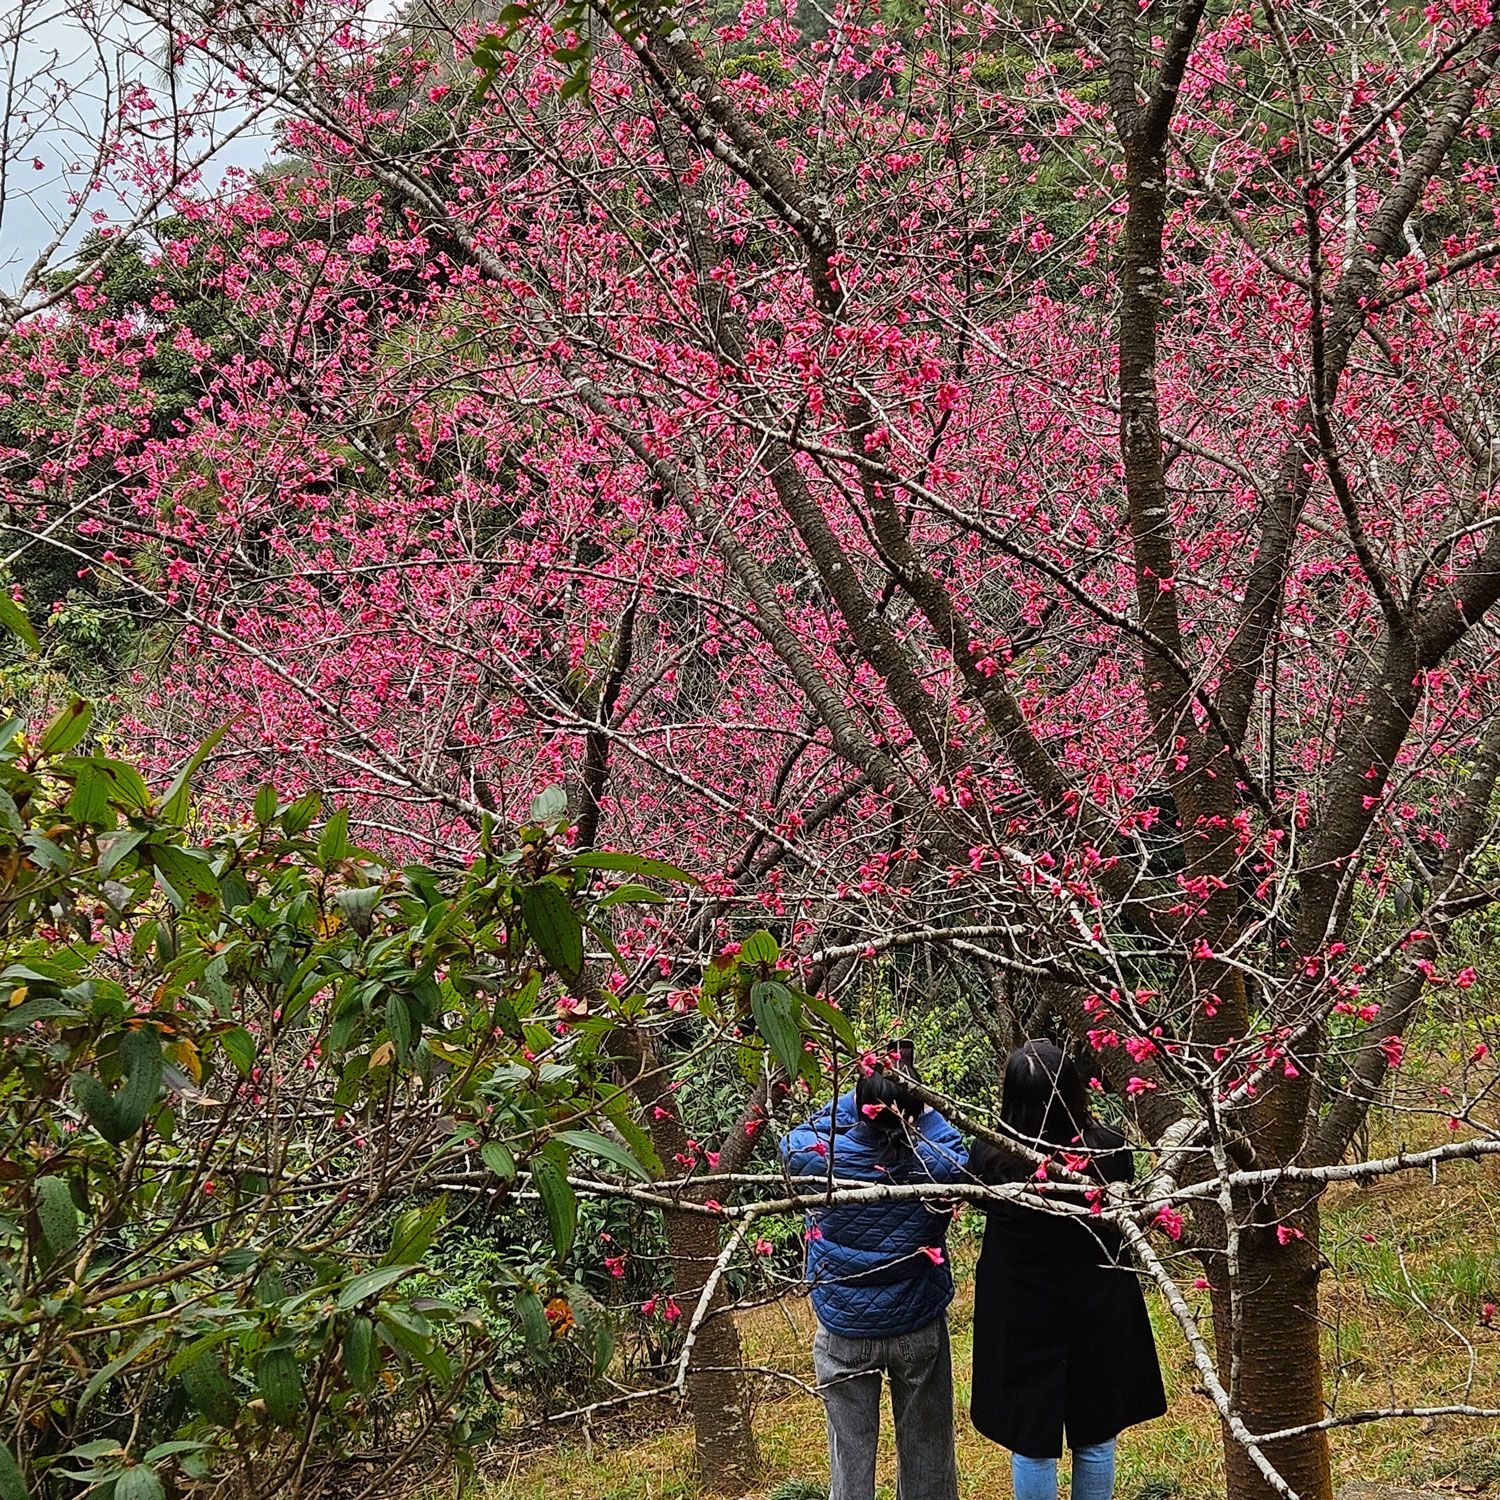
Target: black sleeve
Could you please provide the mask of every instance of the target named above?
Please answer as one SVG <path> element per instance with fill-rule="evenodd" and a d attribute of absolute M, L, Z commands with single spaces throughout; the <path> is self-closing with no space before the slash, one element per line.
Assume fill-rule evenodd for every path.
<path fill-rule="evenodd" d="M 976 1140 L 968 1153 L 968 1167 L 970 1176 L 977 1181 L 993 1186 L 1020 1180 L 1025 1174 L 1025 1164 L 1016 1157 L 983 1140 Z M 987 1206 L 982 1202 L 974 1205 L 984 1210 Z"/>
<path fill-rule="evenodd" d="M 1134 1153 L 1127 1149 L 1126 1137 L 1112 1125 L 1094 1124 L 1085 1132 L 1084 1143 L 1093 1155 L 1095 1167 L 1104 1182 L 1128 1184 L 1133 1181 L 1135 1173 Z"/>
<path fill-rule="evenodd" d="M 971 1177 L 980 1182 L 991 1185 L 997 1180 L 996 1173 L 998 1165 L 999 1154 L 990 1143 L 982 1140 L 976 1140 L 968 1153 L 968 1167 Z"/>

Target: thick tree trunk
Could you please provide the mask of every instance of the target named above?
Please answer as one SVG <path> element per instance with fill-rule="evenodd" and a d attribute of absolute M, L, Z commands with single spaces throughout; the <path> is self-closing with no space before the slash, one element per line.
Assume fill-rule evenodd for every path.
<path fill-rule="evenodd" d="M 1315 1207 L 1285 1222 L 1304 1233 L 1281 1244 L 1273 1226 L 1246 1231 L 1240 1244 L 1240 1360 L 1238 1390 L 1239 1413 L 1252 1433 L 1272 1432 L 1321 1420 L 1324 1416 L 1318 1290 L 1321 1259 L 1318 1244 L 1318 1217 Z M 1333 1500 L 1327 1434 L 1318 1432 L 1266 1446 L 1264 1453 L 1301 1500 Z M 1247 1452 L 1224 1430 L 1226 1500 L 1280 1500 Z M 1211 1280 L 1216 1347 L 1221 1381 L 1230 1389 L 1233 1344 L 1227 1283 L 1219 1260 Z"/>
<path fill-rule="evenodd" d="M 694 1424 L 696 1470 L 704 1488 L 717 1493 L 744 1494 L 758 1477 L 760 1465 L 753 1427 L 750 1385 L 743 1371 L 741 1343 L 721 1278 L 696 1333 L 687 1370 L 687 1394 Z M 623 1026 L 616 1032 L 616 1051 L 658 1155 L 669 1170 L 689 1154 L 688 1136 L 677 1114 L 677 1102 L 653 1046 L 635 1027 Z M 723 1247 L 720 1222 L 700 1213 L 665 1211 L 663 1217 L 673 1275 L 673 1295 L 685 1319 L 691 1319 Z"/>
<path fill-rule="evenodd" d="M 738 1496 L 751 1488 L 759 1474 L 759 1456 L 753 1428 L 751 1392 L 743 1370 L 741 1343 L 721 1280 L 711 1300 L 707 1316 L 698 1330 L 687 1373 L 688 1398 L 693 1419 L 696 1469 L 705 1489 Z M 691 1316 L 721 1248 L 721 1233 L 716 1222 L 702 1215 L 667 1213 L 664 1217 L 674 1276 L 675 1294 L 685 1318 Z"/>

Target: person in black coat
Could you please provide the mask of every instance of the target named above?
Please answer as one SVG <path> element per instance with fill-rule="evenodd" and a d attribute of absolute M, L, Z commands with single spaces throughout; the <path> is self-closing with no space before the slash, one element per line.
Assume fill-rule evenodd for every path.
<path fill-rule="evenodd" d="M 1119 1232 L 1105 1225 L 1003 1201 L 990 1205 L 975 1285 L 971 1418 L 978 1432 L 1011 1450 L 1015 1500 L 1057 1500 L 1057 1466 L 1065 1436 L 1073 1455 L 1072 1500 L 1110 1500 L 1113 1491 L 1115 1440 L 1120 1430 L 1164 1414 L 1166 1404 L 1154 1340 L 1139 1281 L 1124 1252 Z M 1008 1133 L 1037 1150 L 1089 1157 L 1089 1173 L 1102 1182 L 1131 1180 L 1134 1161 L 1119 1130 L 1093 1121 L 1075 1064 L 1051 1042 L 1032 1040 L 1011 1054 L 1005 1072 L 1000 1121 Z M 970 1172 L 991 1184 L 1027 1179 L 1033 1169 L 980 1141 L 970 1153 Z"/>

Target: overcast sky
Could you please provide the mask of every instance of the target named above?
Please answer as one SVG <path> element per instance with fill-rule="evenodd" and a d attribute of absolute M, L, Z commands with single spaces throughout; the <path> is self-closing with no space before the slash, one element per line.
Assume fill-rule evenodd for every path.
<path fill-rule="evenodd" d="M 107 172 L 69 228 L 74 196 L 88 191 L 94 157 L 105 121 L 118 107 L 122 90 L 144 85 L 158 101 L 162 119 L 170 114 L 171 86 L 163 70 L 164 36 L 118 0 L 0 0 L 0 89 L 6 109 L 0 146 L 3 198 L 0 202 L 0 285 L 11 292 L 63 227 L 68 231 L 54 264 L 95 224 L 128 225 L 141 211 L 147 195 L 121 174 Z M 254 168 L 266 160 L 272 148 L 268 120 L 250 124 L 244 111 L 219 110 L 201 117 L 195 135 L 178 143 L 179 160 L 190 160 L 211 151 L 204 185 L 213 186 L 231 167 Z M 191 98 L 205 80 L 201 77 L 178 80 L 178 99 Z M 170 133 L 163 128 L 160 140 L 170 148 Z M 225 135 L 237 128 L 243 132 L 225 141 Z"/>
<path fill-rule="evenodd" d="M 91 167 L 105 123 L 118 107 L 122 90 L 144 85 L 156 102 L 158 143 L 172 155 L 173 86 L 164 69 L 165 37 L 124 0 L 0 0 L 0 103 L 5 107 L 0 137 L 0 289 L 12 293 L 63 227 L 67 236 L 49 258 L 56 265 L 91 227 L 129 225 L 141 214 L 146 195 L 122 173 L 111 173 L 90 193 Z M 178 110 L 195 115 L 193 132 L 176 141 L 176 161 L 188 163 L 206 155 L 201 187 L 210 192 L 231 170 L 259 168 L 273 152 L 272 119 L 218 99 L 212 108 L 191 111 L 192 100 L 210 81 L 196 64 L 175 80 Z M 373 0 L 364 15 L 375 22 L 393 15 L 398 0 Z M 78 193 L 90 194 L 80 215 L 72 201 Z"/>

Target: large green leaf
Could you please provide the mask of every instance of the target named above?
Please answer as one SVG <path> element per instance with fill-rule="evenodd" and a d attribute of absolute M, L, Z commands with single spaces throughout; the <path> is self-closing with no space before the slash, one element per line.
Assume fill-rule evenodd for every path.
<path fill-rule="evenodd" d="M 254 1066 L 257 1051 L 255 1039 L 244 1027 L 235 1026 L 218 1035 L 219 1046 L 243 1077 L 248 1079 Z"/>
<path fill-rule="evenodd" d="M 78 1007 L 56 999 L 43 997 L 32 1000 L 28 1000 L 7 1010 L 0 1009 L 0 1031 L 19 1032 L 40 1021 L 64 1018 L 79 1018 L 83 1013 Z"/>
<path fill-rule="evenodd" d="M 289 806 L 282 815 L 282 828 L 289 837 L 296 838 L 306 830 L 317 816 L 322 804 L 321 794 L 315 790 L 305 794 Z"/>
<path fill-rule="evenodd" d="M 76 1249 L 79 1237 L 79 1214 L 67 1182 L 57 1175 L 39 1178 L 35 1185 L 36 1209 L 49 1261 L 55 1261 L 70 1254 Z"/>
<path fill-rule="evenodd" d="M 583 965 L 583 935 L 581 922 L 562 890 L 555 884 L 543 881 L 523 886 L 520 891 L 520 901 L 526 927 L 541 954 L 564 980 L 575 980 L 581 976 Z"/>
<path fill-rule="evenodd" d="M 398 992 L 393 992 L 388 996 L 385 1009 L 386 1028 L 398 1059 L 404 1063 L 409 1055 L 417 1032 L 407 998 Z"/>
<path fill-rule="evenodd" d="M 617 1089 L 605 1096 L 602 1103 L 603 1113 L 630 1147 L 635 1158 L 647 1168 L 654 1180 L 663 1174 L 662 1163 L 654 1148 L 648 1133 L 637 1121 L 634 1114 L 634 1102 L 627 1090 Z"/>
<path fill-rule="evenodd" d="M 33 651 L 40 651 L 40 643 L 34 628 L 22 607 L 12 599 L 8 588 L 0 587 L 0 625 L 17 636 Z M 0 1500 L 6 1499 L 0 1494 Z"/>
<path fill-rule="evenodd" d="M 115 1482 L 112 1500 L 165 1500 L 165 1491 L 162 1481 L 153 1468 L 144 1464 L 137 1464 L 124 1470 Z"/>
<path fill-rule="evenodd" d="M 154 1027 L 144 1026 L 126 1033 L 120 1042 L 119 1053 L 124 1080 L 118 1092 L 112 1095 L 97 1078 L 85 1073 L 75 1073 L 70 1081 L 74 1096 L 94 1129 L 106 1140 L 114 1144 L 121 1144 L 138 1130 L 159 1098 L 163 1076 L 163 1063 L 160 1037 Z"/>
<path fill-rule="evenodd" d="M 278 807 L 278 795 L 276 787 L 270 782 L 260 787 L 254 800 L 252 815 L 258 827 L 266 828 L 274 818 Z"/>
<path fill-rule="evenodd" d="M 364 887 L 348 887 L 335 892 L 335 902 L 339 911 L 351 929 L 358 935 L 365 936 L 371 932 L 373 914 L 383 895 L 383 887 L 377 883 Z"/>
<path fill-rule="evenodd" d="M 392 1232 L 390 1246 L 380 1262 L 382 1266 L 410 1267 L 421 1261 L 432 1243 L 445 1216 L 447 1204 L 446 1195 L 440 1195 L 431 1202 L 423 1206 L 407 1210 L 398 1217 Z"/>
<path fill-rule="evenodd" d="M 318 846 L 318 858 L 326 867 L 348 857 L 351 848 L 348 836 L 349 822 L 348 808 L 338 807 L 326 822 L 319 837 Z"/>
<path fill-rule="evenodd" d="M 627 882 L 613 888 L 597 902 L 597 907 L 601 909 L 619 905 L 632 904 L 657 905 L 665 904 L 667 898 L 649 887 L 632 882 Z"/>
<path fill-rule="evenodd" d="M 860 1051 L 852 1025 L 847 1016 L 823 997 L 806 993 L 803 997 L 803 1004 L 819 1019 L 824 1023 L 841 1044 L 851 1052 Z"/>
<path fill-rule="evenodd" d="M 180 1377 L 184 1393 L 193 1407 L 202 1415 L 220 1426 L 232 1427 L 237 1420 L 240 1404 L 236 1390 L 216 1355 L 205 1347 L 183 1368 Z"/>
<path fill-rule="evenodd" d="M 604 871 L 616 871 L 639 876 L 648 876 L 697 886 L 701 883 L 698 878 L 678 866 L 662 861 L 624 852 L 610 851 L 591 851 L 572 856 L 562 862 L 562 868 Z"/>
<path fill-rule="evenodd" d="M 154 1027 L 144 1026 L 126 1033 L 120 1044 L 120 1056 L 125 1079 L 114 1101 L 118 1122 L 126 1137 L 136 1132 L 158 1100 L 163 1079 L 163 1062 L 160 1036 Z"/>
<path fill-rule="evenodd" d="M 211 901 L 217 898 L 218 882 L 207 860 L 185 849 L 172 845 L 152 844 L 151 857 L 160 881 L 179 904 L 185 905 L 199 897 L 204 897 Z"/>
<path fill-rule="evenodd" d="M 78 824 L 93 827 L 104 825 L 110 818 L 109 804 L 112 787 L 96 764 L 86 759 L 76 759 L 59 768 L 63 773 L 72 777 L 73 789 L 65 809 L 66 816 Z"/>
<path fill-rule="evenodd" d="M 134 812 L 144 812 L 151 807 L 152 801 L 149 790 L 139 771 L 125 762 L 100 757 L 94 761 L 100 772 L 110 783 L 119 804 Z"/>
<path fill-rule="evenodd" d="M 572 1187 L 567 1181 L 564 1168 L 550 1155 L 540 1154 L 533 1158 L 531 1165 L 532 1177 L 545 1210 L 557 1259 L 565 1260 L 573 1245 L 577 1227 L 577 1201 Z"/>
<path fill-rule="evenodd" d="M 568 811 L 568 800 L 566 792 L 562 787 L 553 785 L 545 788 L 534 797 L 530 805 L 528 817 L 531 823 L 542 824 L 554 822 L 565 817 Z"/>
<path fill-rule="evenodd" d="M 538 1355 L 547 1349 L 551 1337 L 551 1331 L 542 1301 L 536 1293 L 529 1289 L 523 1289 L 516 1294 L 515 1305 L 527 1346 L 532 1354 Z"/>
<path fill-rule="evenodd" d="M 169 1439 L 155 1444 L 147 1450 L 142 1459 L 142 1463 L 153 1464 L 164 1458 L 181 1454 L 200 1451 L 208 1445 L 200 1441 L 191 1439 Z"/>
<path fill-rule="evenodd" d="M 355 1277 L 344 1286 L 338 1297 L 336 1305 L 339 1311 L 348 1311 L 411 1273 L 416 1268 L 408 1263 L 388 1266 Z"/>
<path fill-rule="evenodd" d="M 186 821 L 190 791 L 191 779 L 223 738 L 228 726 L 222 725 L 211 733 L 198 747 L 190 758 L 179 770 L 163 797 L 161 805 L 161 818 L 169 824 L 180 825 Z"/>
<path fill-rule="evenodd" d="M 131 1343 L 124 1351 L 95 1373 L 79 1397 L 74 1416 L 81 1414 L 98 1394 L 127 1366 L 158 1341 L 160 1333 L 152 1328 Z"/>
<path fill-rule="evenodd" d="M 480 1152 L 481 1158 L 487 1168 L 503 1180 L 512 1180 L 516 1174 L 516 1165 L 514 1155 L 506 1144 L 498 1140 L 491 1140 L 482 1144 Z"/>
<path fill-rule="evenodd" d="M 0 1442 L 0 1500 L 30 1500 L 30 1492 L 12 1450 L 7 1444 Z"/>
<path fill-rule="evenodd" d="M 742 963 L 751 964 L 773 965 L 780 955 L 779 945 L 774 937 L 767 931 L 761 928 L 743 941 L 740 948 L 739 957 Z"/>
<path fill-rule="evenodd" d="M 104 1139 L 114 1144 L 122 1142 L 129 1133 L 121 1128 L 112 1095 L 97 1078 L 82 1072 L 74 1074 L 70 1080 L 70 1087 L 76 1101 L 94 1130 Z"/>
<path fill-rule="evenodd" d="M 444 1385 L 452 1380 L 452 1367 L 445 1350 L 435 1337 L 430 1323 L 419 1314 L 387 1304 L 379 1309 L 378 1318 L 382 1334 L 392 1346 L 415 1361 Z"/>
<path fill-rule="evenodd" d="M 597 1132 L 577 1130 L 563 1130 L 556 1132 L 554 1139 L 564 1142 L 574 1150 L 600 1157 L 620 1167 L 631 1175 L 646 1181 L 651 1180 L 651 1174 L 627 1146 Z"/>
<path fill-rule="evenodd" d="M 75 699 L 54 718 L 43 733 L 38 747 L 41 754 L 45 756 L 61 755 L 70 750 L 84 737 L 92 721 L 93 715 L 92 706 L 82 699 Z"/>
<path fill-rule="evenodd" d="M 758 1030 L 767 1043 L 773 1055 L 793 1078 L 798 1074 L 802 1058 L 802 1034 L 798 1019 L 796 998 L 787 986 L 777 981 L 764 981 L 751 986 L 751 1008 Z"/>
<path fill-rule="evenodd" d="M 357 1389 L 366 1392 L 372 1389 L 378 1372 L 378 1354 L 374 1334 L 374 1323 L 367 1317 L 362 1315 L 352 1318 L 345 1333 L 342 1355 L 345 1372 Z"/>
<path fill-rule="evenodd" d="M 33 861 L 43 867 L 65 875 L 69 872 L 71 863 L 70 858 L 57 843 L 43 835 L 34 831 L 29 831 L 21 838 L 21 843 L 31 851 Z"/>
<path fill-rule="evenodd" d="M 302 1399 L 301 1374 L 294 1351 L 289 1347 L 273 1346 L 262 1354 L 256 1370 L 257 1387 L 268 1416 L 280 1426 L 289 1427 L 295 1423 Z"/>
<path fill-rule="evenodd" d="M 143 829 L 128 829 L 117 833 L 101 844 L 102 852 L 98 868 L 101 879 L 108 879 L 123 859 L 135 849 L 148 835 L 148 831 Z"/>
<path fill-rule="evenodd" d="M 593 1375 L 597 1378 L 602 1377 L 610 1362 L 615 1348 L 616 1336 L 614 1324 L 609 1312 L 588 1291 L 582 1284 L 575 1284 L 568 1296 L 577 1328 L 592 1352 Z"/>

